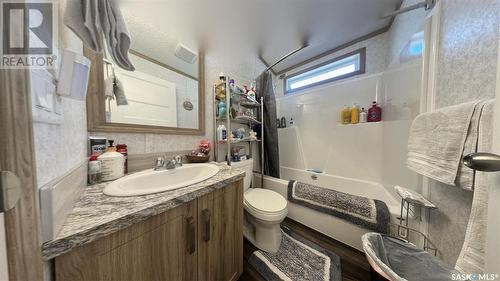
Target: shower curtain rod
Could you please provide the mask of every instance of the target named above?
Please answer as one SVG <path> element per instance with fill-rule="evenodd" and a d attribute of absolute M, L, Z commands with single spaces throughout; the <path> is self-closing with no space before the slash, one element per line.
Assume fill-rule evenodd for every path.
<path fill-rule="evenodd" d="M 267 67 L 262 73 L 263 73 L 271 69 L 275 66 L 289 57 L 300 51 L 305 48 L 309 46 L 309 44 L 304 44 L 304 45 L 298 48 L 287 54 L 274 63 Z"/>
<path fill-rule="evenodd" d="M 436 0 L 425 0 L 425 1 L 397 10 L 386 14 L 382 16 L 382 18 L 386 18 L 398 15 L 399 14 L 405 13 L 419 8 L 425 8 L 425 10 L 427 10 L 431 9 L 435 6 L 436 2 Z"/>

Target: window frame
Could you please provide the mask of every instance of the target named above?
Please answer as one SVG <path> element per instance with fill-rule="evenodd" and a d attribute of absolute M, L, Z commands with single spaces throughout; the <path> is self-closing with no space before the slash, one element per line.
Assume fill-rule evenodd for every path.
<path fill-rule="evenodd" d="M 352 77 L 358 75 L 366 73 L 366 47 L 361 48 L 326 61 L 312 66 L 284 77 L 283 80 L 284 95 L 292 94 L 303 90 L 315 87 L 336 81 Z M 359 55 L 359 69 L 353 72 L 331 78 L 304 86 L 294 89 L 287 90 L 287 81 L 290 79 L 310 71 L 324 66 L 344 59 L 355 55 Z"/>

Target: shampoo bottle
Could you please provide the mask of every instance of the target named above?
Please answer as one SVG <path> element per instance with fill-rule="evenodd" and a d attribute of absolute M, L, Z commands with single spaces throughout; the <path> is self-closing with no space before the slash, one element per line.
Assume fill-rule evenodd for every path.
<path fill-rule="evenodd" d="M 381 107 L 378 106 L 376 101 L 373 101 L 372 103 L 372 107 L 368 110 L 367 121 L 370 122 L 377 122 L 381 121 L 382 114 L 382 110 Z"/>
<path fill-rule="evenodd" d="M 367 114 L 364 108 L 362 108 L 360 114 L 359 113 L 360 119 L 360 123 L 366 123 L 367 121 Z"/>
<path fill-rule="evenodd" d="M 341 118 L 342 124 L 350 124 L 351 120 L 351 112 L 348 106 L 347 105 L 342 109 L 341 114 Z"/>
<path fill-rule="evenodd" d="M 357 105 L 355 103 L 350 110 L 351 116 L 351 124 L 355 124 L 359 123 L 359 109 Z"/>

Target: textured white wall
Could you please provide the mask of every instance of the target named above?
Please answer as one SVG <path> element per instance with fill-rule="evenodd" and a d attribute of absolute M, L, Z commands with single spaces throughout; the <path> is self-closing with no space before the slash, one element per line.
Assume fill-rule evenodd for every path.
<path fill-rule="evenodd" d="M 75 167 L 85 159 L 87 152 L 86 139 L 87 141 L 86 114 L 86 105 L 85 101 L 80 101 L 68 98 L 63 98 L 63 105 L 64 123 L 61 125 L 53 125 L 42 123 L 34 123 L 34 135 L 37 169 L 37 182 L 39 187 L 64 174 Z M 66 48 L 77 53 L 83 54 L 82 44 L 80 40 L 66 27 L 62 23 L 63 12 L 65 7 L 65 1 L 59 1 L 59 47 L 61 51 Z"/>

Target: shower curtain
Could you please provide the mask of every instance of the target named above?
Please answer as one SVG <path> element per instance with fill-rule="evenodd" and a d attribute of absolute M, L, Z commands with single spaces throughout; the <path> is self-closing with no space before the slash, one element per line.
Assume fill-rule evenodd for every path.
<path fill-rule="evenodd" d="M 257 98 L 263 97 L 264 103 L 263 123 L 264 129 L 264 165 L 263 169 L 265 174 L 273 177 L 280 178 L 279 157 L 278 135 L 277 126 L 277 119 L 276 102 L 272 80 L 272 75 L 270 71 L 266 71 L 257 78 Z"/>

